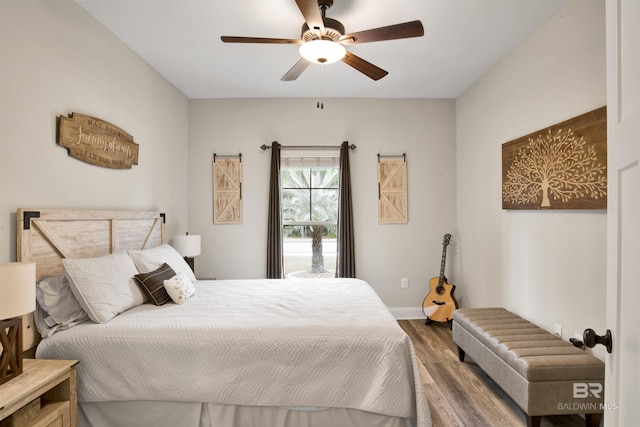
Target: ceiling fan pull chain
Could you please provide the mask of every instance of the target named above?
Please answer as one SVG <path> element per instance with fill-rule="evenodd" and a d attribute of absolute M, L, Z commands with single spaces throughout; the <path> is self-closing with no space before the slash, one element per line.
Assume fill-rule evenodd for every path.
<path fill-rule="evenodd" d="M 319 96 L 319 100 L 317 103 L 317 108 L 320 109 L 324 109 L 323 96 L 324 75 L 324 67 L 321 63 L 321 65 L 319 65 L 319 72 L 320 88 L 319 92 L 320 92 Z"/>

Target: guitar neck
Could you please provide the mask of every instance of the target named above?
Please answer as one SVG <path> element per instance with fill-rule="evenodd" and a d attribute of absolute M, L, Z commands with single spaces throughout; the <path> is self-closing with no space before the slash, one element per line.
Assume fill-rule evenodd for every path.
<path fill-rule="evenodd" d="M 444 245 L 443 248 L 441 260 L 441 265 L 439 279 L 439 283 L 441 286 L 444 282 L 445 265 L 446 259 L 446 245 Z"/>

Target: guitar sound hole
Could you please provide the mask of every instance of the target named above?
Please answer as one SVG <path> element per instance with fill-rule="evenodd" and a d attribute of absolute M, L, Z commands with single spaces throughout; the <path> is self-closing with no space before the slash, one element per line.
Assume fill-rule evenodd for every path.
<path fill-rule="evenodd" d="M 439 295 L 443 295 L 445 293 L 445 289 L 444 286 L 438 286 L 436 289 L 437 294 Z"/>

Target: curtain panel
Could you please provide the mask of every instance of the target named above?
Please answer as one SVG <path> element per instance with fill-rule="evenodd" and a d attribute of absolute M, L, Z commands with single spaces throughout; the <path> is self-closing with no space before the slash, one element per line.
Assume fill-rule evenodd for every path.
<path fill-rule="evenodd" d="M 336 277 L 355 278 L 356 274 L 355 262 L 354 233 L 351 181 L 349 154 L 350 147 L 347 141 L 342 143 L 340 151 L 340 167 L 339 190 L 337 237 L 337 246 Z"/>
<path fill-rule="evenodd" d="M 273 142 L 272 145 L 270 175 L 269 194 L 268 220 L 267 239 L 267 272 L 266 277 L 269 279 L 276 279 L 283 278 L 284 269 L 283 252 L 282 227 L 281 194 L 281 180 L 280 176 L 281 160 L 281 145 L 277 142 Z"/>

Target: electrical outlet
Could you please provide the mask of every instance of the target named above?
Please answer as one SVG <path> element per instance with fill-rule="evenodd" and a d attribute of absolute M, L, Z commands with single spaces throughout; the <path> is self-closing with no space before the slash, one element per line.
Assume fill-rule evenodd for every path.
<path fill-rule="evenodd" d="M 562 326 L 558 324 L 555 324 L 554 335 L 561 338 L 562 336 Z"/>
<path fill-rule="evenodd" d="M 402 278 L 401 279 L 401 288 L 408 288 L 409 286 L 409 278 L 405 277 L 404 277 Z"/>

